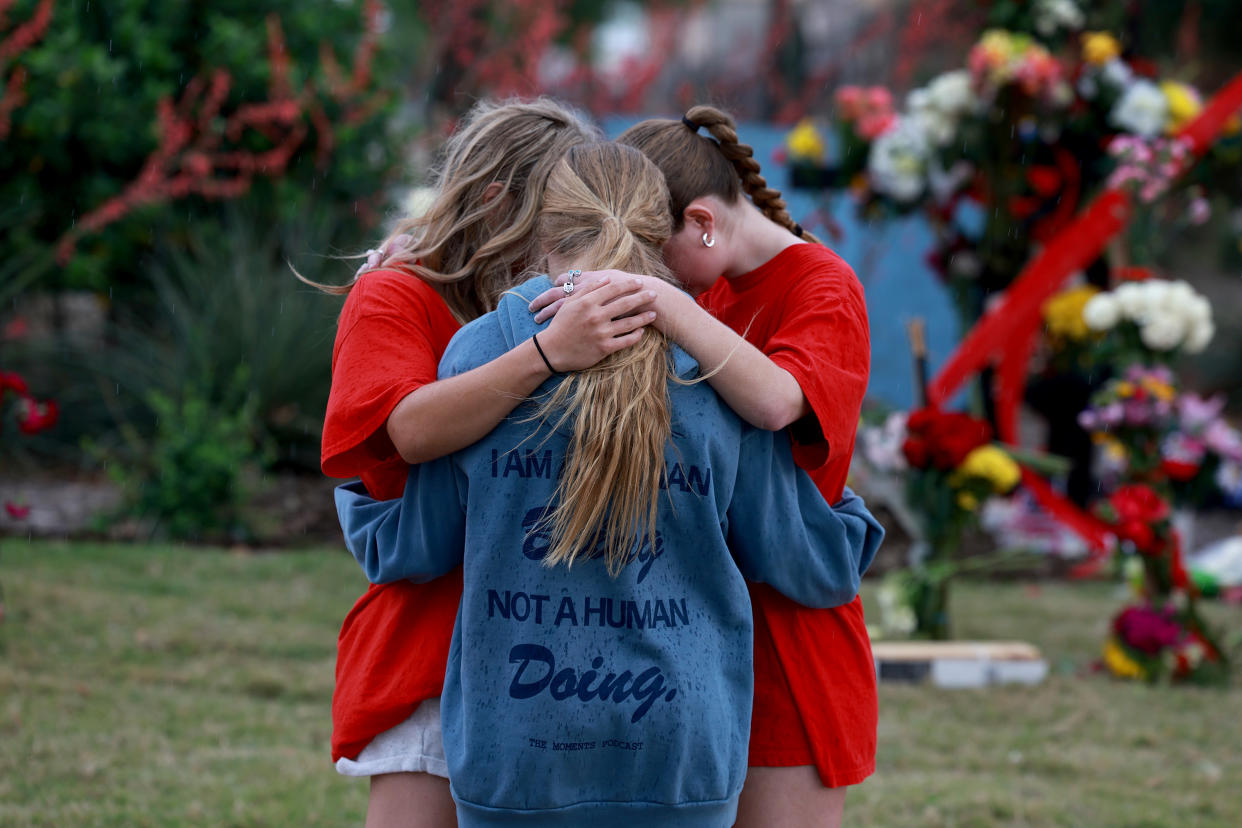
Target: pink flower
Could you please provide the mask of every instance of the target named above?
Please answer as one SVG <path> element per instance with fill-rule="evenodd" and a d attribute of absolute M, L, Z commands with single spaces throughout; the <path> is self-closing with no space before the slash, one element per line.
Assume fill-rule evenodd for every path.
<path fill-rule="evenodd" d="M 1193 393 L 1187 393 L 1180 396 L 1177 401 L 1179 418 L 1183 428 L 1193 431 L 1200 431 L 1218 420 L 1224 409 L 1226 401 L 1224 395 L 1217 395 L 1210 398 L 1205 398 Z"/>
<path fill-rule="evenodd" d="M 12 519 L 17 520 L 23 520 L 28 517 L 31 510 L 30 505 L 21 504 L 5 501 L 5 510 Z"/>
<path fill-rule="evenodd" d="M 1235 462 L 1242 462 L 1242 435 L 1223 420 L 1217 418 L 1206 430 L 1203 437 L 1205 444 L 1219 455 Z"/>
<path fill-rule="evenodd" d="M 891 129 L 897 122 L 896 115 L 890 111 L 886 113 L 869 113 L 861 117 L 857 122 L 856 129 L 859 136 L 869 141 L 874 140 Z"/>
<path fill-rule="evenodd" d="M 871 110 L 881 112 L 891 112 L 893 100 L 891 92 L 887 88 L 880 86 L 873 86 L 866 90 L 866 104 Z"/>
<path fill-rule="evenodd" d="M 854 85 L 847 85 L 838 89 L 835 96 L 835 102 L 842 119 L 846 121 L 855 120 L 861 113 L 864 102 L 864 93 L 862 88 Z"/>
<path fill-rule="evenodd" d="M 1206 198 L 1200 196 L 1193 199 L 1190 204 L 1188 210 L 1190 222 L 1197 226 L 1205 224 L 1211 218 L 1211 207 Z"/>

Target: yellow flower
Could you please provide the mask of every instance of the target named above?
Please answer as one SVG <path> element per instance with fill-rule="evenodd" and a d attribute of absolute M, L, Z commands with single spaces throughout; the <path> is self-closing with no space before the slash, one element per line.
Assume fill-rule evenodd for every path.
<path fill-rule="evenodd" d="M 1042 311 L 1049 334 L 1054 338 L 1067 339 L 1073 341 L 1086 340 L 1092 333 L 1085 323 L 1083 316 L 1083 309 L 1092 296 L 1099 292 L 1099 288 L 1089 285 L 1084 285 L 1058 293 L 1044 304 Z"/>
<path fill-rule="evenodd" d="M 1105 435 L 1105 438 L 1101 441 L 1107 458 L 1114 463 L 1119 463 L 1126 460 L 1128 455 L 1125 445 L 1118 439 L 1109 435 Z"/>
<path fill-rule="evenodd" d="M 814 125 L 810 120 L 803 120 L 787 135 L 786 142 L 792 160 L 805 160 L 819 163 L 823 161 L 825 148 L 823 139 Z"/>
<path fill-rule="evenodd" d="M 1168 106 L 1168 122 L 1165 129 L 1169 133 L 1174 133 L 1198 115 L 1204 106 L 1197 91 L 1189 85 L 1174 81 L 1162 81 L 1159 86 L 1166 99 Z"/>
<path fill-rule="evenodd" d="M 1099 66 L 1105 64 L 1121 55 L 1122 49 L 1118 40 L 1111 34 L 1107 32 L 1087 32 L 1082 35 L 1082 58 L 1088 63 Z"/>
<path fill-rule="evenodd" d="M 961 508 L 967 511 L 973 511 L 978 507 L 979 503 L 978 498 L 972 493 L 967 491 L 963 491 L 958 493 L 956 497 L 957 505 Z"/>
<path fill-rule="evenodd" d="M 1145 672 L 1142 666 L 1132 659 L 1128 655 L 1113 638 L 1109 638 L 1104 645 L 1103 654 L 1104 661 L 1109 670 L 1116 676 L 1123 678 L 1140 679 L 1145 678 Z"/>
<path fill-rule="evenodd" d="M 1142 381 L 1143 387 L 1159 399 L 1165 401 L 1171 401 L 1175 398 L 1176 393 L 1173 387 L 1166 383 L 1151 377 L 1145 377 Z"/>
<path fill-rule="evenodd" d="M 996 492 L 1008 492 L 1018 484 L 1021 478 L 1020 466 L 1006 452 L 994 445 L 983 445 L 971 451 L 954 472 L 961 477 L 976 477 L 987 481 Z"/>
<path fill-rule="evenodd" d="M 1118 395 L 1123 398 L 1127 398 L 1133 395 L 1135 391 L 1135 387 L 1131 382 L 1122 380 L 1116 383 L 1115 390 Z"/>

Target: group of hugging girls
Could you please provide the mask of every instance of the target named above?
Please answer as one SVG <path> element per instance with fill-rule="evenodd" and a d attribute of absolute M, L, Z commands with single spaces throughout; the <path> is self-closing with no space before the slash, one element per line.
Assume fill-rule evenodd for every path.
<path fill-rule="evenodd" d="M 372 584 L 345 619 L 339 639 L 331 744 L 338 772 L 372 779 L 367 825 L 791 826 L 840 824 L 846 789 L 874 771 L 877 715 L 875 673 L 857 588 L 884 531 L 845 484 L 869 368 L 868 326 L 863 292 L 849 265 L 794 223 L 725 112 L 699 105 L 677 120 L 644 120 L 610 143 L 576 113 L 553 100 L 477 104 L 446 143 L 431 208 L 401 225 L 349 285 L 335 341 L 321 458 L 327 475 L 361 480 L 339 487 L 336 499 L 344 536 Z"/>

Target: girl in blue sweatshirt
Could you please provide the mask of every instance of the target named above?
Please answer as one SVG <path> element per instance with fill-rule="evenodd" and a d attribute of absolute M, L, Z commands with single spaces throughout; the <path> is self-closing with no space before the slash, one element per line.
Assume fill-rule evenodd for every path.
<path fill-rule="evenodd" d="M 337 489 L 337 507 L 348 544 L 373 582 L 433 579 L 464 563 L 464 593 L 452 639 L 442 703 L 444 747 L 461 826 L 730 826 L 745 773 L 752 690 L 752 625 L 746 579 L 765 582 L 810 607 L 850 602 L 884 532 L 853 493 L 831 509 L 807 475 L 794 466 L 787 436 L 745 425 L 701 379 L 698 364 L 649 326 L 638 345 L 612 355 L 591 370 L 555 376 L 481 442 L 440 460 L 412 467 L 402 500 L 374 501 L 355 483 Z M 661 173 L 638 150 L 603 142 L 574 148 L 549 179 L 538 231 L 552 270 L 613 268 L 666 275 L 659 250 L 671 231 L 667 192 Z M 539 334 L 527 306 L 548 284 L 538 276 L 502 299 L 497 310 L 464 327 L 450 343 L 440 367 L 441 378 L 462 373 Z"/>

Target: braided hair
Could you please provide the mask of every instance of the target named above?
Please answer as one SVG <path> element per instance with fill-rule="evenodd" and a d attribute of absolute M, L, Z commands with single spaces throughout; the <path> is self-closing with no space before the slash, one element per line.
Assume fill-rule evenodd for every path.
<path fill-rule="evenodd" d="M 675 228 L 679 230 L 684 222 L 684 209 L 694 200 L 706 195 L 715 195 L 727 203 L 734 203 L 744 192 L 765 216 L 806 241 L 821 243 L 819 239 L 802 229 L 790 216 L 787 205 L 779 191 L 770 187 L 761 172 L 752 147 L 740 142 L 733 118 L 723 110 L 701 104 L 690 109 L 680 121 L 661 119 L 646 120 L 628 129 L 618 138 L 618 142 L 636 147 L 651 159 L 664 173 L 669 188 Z"/>

